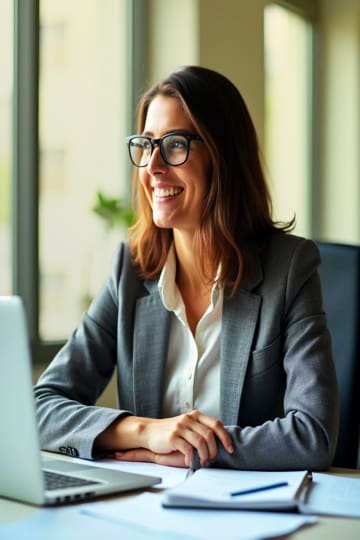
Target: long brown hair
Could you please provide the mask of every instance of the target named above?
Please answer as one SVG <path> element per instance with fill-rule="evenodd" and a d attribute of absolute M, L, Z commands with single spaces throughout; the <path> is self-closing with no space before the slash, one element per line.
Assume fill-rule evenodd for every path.
<path fill-rule="evenodd" d="M 218 282 L 234 291 L 243 277 L 251 272 L 252 253 L 268 234 L 276 230 L 286 232 L 294 226 L 294 220 L 288 223 L 277 223 L 273 221 L 270 194 L 264 177 L 256 131 L 242 96 L 234 85 L 222 75 L 212 70 L 196 66 L 189 66 L 176 71 L 150 88 L 142 97 L 139 107 L 137 132 L 142 134 L 149 105 L 156 95 L 173 97 L 178 99 L 195 129 L 202 137 L 209 151 L 211 163 L 211 174 L 208 180 L 208 191 L 202 210 L 200 225 L 194 236 L 194 248 L 198 256 L 199 271 L 206 281 L 213 282 L 219 268 Z M 136 265 L 142 277 L 153 278 L 159 275 L 164 264 L 172 241 L 172 230 L 160 228 L 153 223 L 151 206 L 139 184 L 138 174 L 135 170 L 133 184 L 133 196 L 138 218 L 129 232 L 129 245 Z"/>

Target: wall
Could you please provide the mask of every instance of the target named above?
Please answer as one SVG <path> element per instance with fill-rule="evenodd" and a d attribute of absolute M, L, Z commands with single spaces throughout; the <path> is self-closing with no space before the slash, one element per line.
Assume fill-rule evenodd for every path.
<path fill-rule="evenodd" d="M 263 9 L 267 0 L 182 0 L 180 4 L 179 0 L 149 0 L 149 52 L 150 80 L 153 81 L 166 75 L 180 65 L 199 64 L 219 71 L 228 77 L 238 86 L 244 97 L 254 121 L 261 143 L 263 142 L 264 100 Z"/>
<path fill-rule="evenodd" d="M 263 30 L 263 11 L 267 2 L 263 0 L 242 1 L 236 0 L 199 0 L 199 60 L 200 64 L 219 71 L 229 78 L 238 88 L 244 97 L 255 125 L 261 145 L 263 146 L 264 136 L 264 53 Z"/>
<path fill-rule="evenodd" d="M 98 406 L 113 408 L 118 408 L 117 403 L 117 391 L 116 376 L 116 372 L 115 372 L 109 384 L 103 393 L 98 400 L 97 403 Z M 41 364 L 33 364 L 33 383 L 35 384 L 43 371 L 45 367 Z"/>
<path fill-rule="evenodd" d="M 360 237 L 360 79 L 360 2 L 356 0 L 321 0 L 318 15 L 318 52 L 319 94 L 318 98 L 319 118 L 318 150 L 320 155 L 318 177 L 314 180 L 319 182 L 318 209 L 318 237 L 335 241 L 360 243 Z"/>
<path fill-rule="evenodd" d="M 148 49 L 149 54 L 148 59 L 148 70 L 150 83 L 168 75 L 171 71 L 182 65 L 198 64 L 198 0 L 148 0 L 148 34 L 149 38 Z"/>

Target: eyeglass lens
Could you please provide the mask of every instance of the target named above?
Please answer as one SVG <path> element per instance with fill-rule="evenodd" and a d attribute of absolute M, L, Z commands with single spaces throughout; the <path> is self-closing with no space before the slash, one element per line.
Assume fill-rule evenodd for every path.
<path fill-rule="evenodd" d="M 164 160 L 171 165 L 181 165 L 187 160 L 189 149 L 189 142 L 186 137 L 180 134 L 170 134 L 161 138 L 159 142 L 161 154 Z M 129 145 L 131 157 L 132 160 L 135 165 L 144 167 L 149 164 L 153 149 L 153 145 L 149 138 L 140 136 L 132 138 Z"/>

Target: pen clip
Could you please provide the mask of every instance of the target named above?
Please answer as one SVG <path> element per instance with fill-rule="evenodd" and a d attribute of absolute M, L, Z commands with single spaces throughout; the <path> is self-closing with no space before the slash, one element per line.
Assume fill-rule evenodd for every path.
<path fill-rule="evenodd" d="M 302 482 L 299 487 L 295 495 L 295 498 L 299 500 L 300 502 L 305 503 L 307 502 L 307 499 L 309 495 L 312 483 L 312 472 L 308 471 Z"/>

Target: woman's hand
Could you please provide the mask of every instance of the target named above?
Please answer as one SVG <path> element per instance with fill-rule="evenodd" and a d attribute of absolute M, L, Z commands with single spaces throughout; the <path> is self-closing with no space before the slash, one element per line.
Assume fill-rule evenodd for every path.
<path fill-rule="evenodd" d="M 196 410 L 171 418 L 157 419 L 129 416 L 119 421 L 115 427 L 115 440 L 112 446 L 114 450 L 132 450 L 126 453 L 127 460 L 139 461 L 139 455 L 143 456 L 141 460 L 160 462 L 177 466 L 185 466 L 190 467 L 193 461 L 194 449 L 197 450 L 201 466 L 205 466 L 216 458 L 217 452 L 217 439 L 229 453 L 233 452 L 232 440 L 222 423 L 218 419 L 204 414 Z M 119 452 L 118 459 L 125 459 Z M 146 450 L 152 453 L 144 452 Z"/>
<path fill-rule="evenodd" d="M 127 450 L 120 452 L 114 452 L 113 458 L 120 461 L 141 462 L 148 462 L 166 466 L 181 467 L 183 468 L 186 467 L 184 456 L 181 452 L 173 452 L 166 454 L 161 454 L 153 452 L 150 450 L 142 448 L 137 448 L 135 449 Z"/>

